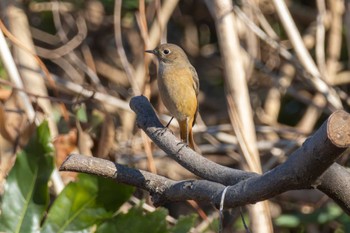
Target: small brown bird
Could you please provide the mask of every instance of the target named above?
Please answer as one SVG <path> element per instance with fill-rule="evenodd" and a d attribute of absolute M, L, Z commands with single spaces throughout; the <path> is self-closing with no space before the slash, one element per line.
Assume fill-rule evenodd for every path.
<path fill-rule="evenodd" d="M 153 50 L 147 50 L 146 52 L 151 53 L 157 56 L 159 62 L 158 71 L 158 86 L 161 98 L 164 104 L 172 116 L 176 118 L 179 124 L 181 139 L 189 145 L 193 149 L 195 149 L 195 144 L 193 138 L 192 128 L 195 122 L 198 111 L 198 104 L 199 82 L 197 73 L 194 67 L 190 63 L 184 51 L 179 46 L 172 44 L 162 44 Z"/>

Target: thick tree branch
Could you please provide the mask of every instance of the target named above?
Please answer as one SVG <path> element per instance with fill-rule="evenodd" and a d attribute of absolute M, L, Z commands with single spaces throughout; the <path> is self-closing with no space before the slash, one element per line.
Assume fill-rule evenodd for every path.
<path fill-rule="evenodd" d="M 137 115 L 136 121 L 138 126 L 150 137 L 152 141 L 173 159 L 185 168 L 201 178 L 227 185 L 232 185 L 249 177 L 258 176 L 258 174 L 229 168 L 215 163 L 201 156 L 181 142 L 181 140 L 172 134 L 168 129 L 163 126 L 157 117 L 153 108 L 146 97 L 142 96 L 132 97 L 130 103 L 130 107 Z"/>
<path fill-rule="evenodd" d="M 197 154 L 185 146 L 173 135 L 161 125 L 152 107 L 146 98 L 142 96 L 132 98 L 130 106 L 137 114 L 137 123 L 156 144 L 184 167 L 206 180 L 173 181 L 167 178 L 144 171 L 130 168 L 101 159 L 76 155 L 71 155 L 63 164 L 60 170 L 69 171 L 78 171 L 113 178 L 117 181 L 144 189 L 151 193 L 155 205 L 162 205 L 167 202 L 180 201 L 191 199 L 198 201 L 209 201 L 219 207 L 222 191 L 229 184 L 225 200 L 225 207 L 230 208 L 258 202 L 275 196 L 289 190 L 317 188 L 333 198 L 346 212 L 350 214 L 350 200 L 347 194 L 349 188 L 350 174 L 342 167 L 333 162 L 350 146 L 350 115 L 343 111 L 338 111 L 332 114 L 316 132 L 313 136 L 306 140 L 303 145 L 290 156 L 287 161 L 262 175 L 228 168 L 214 163 Z"/>
<path fill-rule="evenodd" d="M 126 184 L 142 189 L 146 190 L 152 194 L 159 192 L 161 193 L 171 185 L 175 185 L 175 181 L 169 179 L 149 172 L 131 168 L 104 159 L 76 154 L 70 154 L 67 158 L 62 164 L 59 171 L 70 171 L 86 173 L 100 176 L 108 178 L 113 179 L 118 182 Z"/>
<path fill-rule="evenodd" d="M 317 181 L 318 186 L 317 187 L 318 189 L 326 194 L 330 197 L 349 215 L 350 215 L 350 202 L 349 198 L 350 182 L 350 173 L 347 169 L 340 165 L 335 162 L 331 167 L 327 169 L 324 173 Z"/>

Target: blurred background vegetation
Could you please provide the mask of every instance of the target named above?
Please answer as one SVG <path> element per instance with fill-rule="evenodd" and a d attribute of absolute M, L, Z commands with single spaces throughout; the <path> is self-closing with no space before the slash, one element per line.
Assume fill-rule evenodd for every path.
<path fill-rule="evenodd" d="M 125 232 L 115 226 L 120 225 L 129 227 L 128 232 L 146 232 L 147 226 L 154 232 L 188 232 L 216 232 L 218 227 L 218 211 L 208 203 L 171 203 L 155 212 L 148 194 L 142 191 L 120 186 L 104 192 L 113 192 L 119 197 L 112 201 L 98 191 L 104 181 L 71 173 L 60 173 L 65 184 L 74 181 L 57 197 L 62 188 L 56 188 L 54 180 L 45 188 L 49 175 L 54 168 L 50 167 L 40 184 L 51 193 L 50 199 L 46 200 L 44 191 L 41 211 L 31 215 L 30 209 L 20 209 L 11 216 L 8 196 L 18 192 L 18 202 L 27 194 L 24 190 L 18 191 L 26 184 L 21 177 L 14 174 L 40 165 L 35 163 L 16 170 L 16 159 L 33 143 L 46 143 L 41 140 L 34 142 L 33 135 L 40 135 L 44 138 L 49 137 L 49 133 L 35 133 L 36 127 L 29 123 L 28 110 L 18 93 L 28 93 L 36 118 L 49 120 L 40 127 L 50 128 L 54 150 L 44 150 L 43 154 L 51 153 L 55 159 L 55 166 L 59 167 L 68 154 L 75 152 L 90 156 L 95 156 L 160 174 L 176 180 L 195 177 L 170 159 L 147 138 L 135 125 L 135 117 L 128 107 L 128 102 L 132 96 L 142 94 L 148 97 L 165 125 L 170 119 L 158 96 L 156 81 L 156 61 L 143 51 L 166 41 L 179 45 L 185 50 L 200 79 L 199 110 L 200 116 L 194 129 L 196 141 L 204 157 L 226 166 L 242 169 L 247 169 L 244 159 L 240 154 L 230 121 L 226 98 L 224 72 L 215 22 L 205 2 L 201 0 L 131 0 L 119 1 L 120 5 L 111 0 L 21 1 L 2 0 L 0 4 L 2 28 L 23 80 L 23 87 L 15 85 L 10 73 L 4 69 L 4 59 L 0 64 L 0 122 L 1 148 L 0 158 L 2 205 L 0 228 L 12 231 L 10 225 L 26 227 L 24 223 L 6 221 L 25 212 L 28 219 L 32 216 L 38 216 L 37 227 L 42 227 L 44 232 L 58 232 L 56 228 L 50 228 L 64 220 L 55 220 L 52 216 L 64 217 L 65 213 L 53 213 L 64 199 L 71 200 L 70 192 L 78 194 L 87 187 L 96 191 L 90 194 L 103 199 L 108 203 L 95 203 L 84 211 L 96 213 L 95 217 L 71 218 L 74 224 L 60 230 L 69 231 Z M 248 27 L 244 19 L 236 16 L 246 77 L 257 137 L 257 143 L 263 172 L 267 171 L 285 161 L 290 153 L 297 149 L 308 136 L 323 123 L 335 108 L 313 85 L 300 62 L 282 57 L 280 49 L 271 47 L 268 40 L 260 37 Z M 302 37 L 304 45 L 312 56 L 328 87 L 332 87 L 342 103 L 345 110 L 349 111 L 350 70 L 349 63 L 350 36 L 348 31 L 350 26 L 350 7 L 348 1 L 334 0 L 301 1 L 287 0 L 286 4 Z M 316 190 L 289 191 L 268 201 L 275 232 L 350 232 L 350 220 L 346 214 L 324 194 Z M 286 29 L 282 26 L 272 0 L 234 1 L 234 5 L 273 40 L 294 55 L 294 50 Z M 224 232 L 245 232 L 238 208 L 225 212 Z M 344 154 L 338 163 L 348 166 L 348 154 Z M 32 197 L 18 203 L 35 203 L 36 193 Z M 170 128 L 178 136 L 178 126 L 174 121 Z M 41 177 L 41 167 L 38 175 L 33 174 L 33 182 Z M 249 214 L 242 208 L 245 219 L 249 222 Z M 131 225 L 138 221 L 143 223 L 131 229 Z M 49 164 L 54 163 L 48 158 L 42 158 Z M 14 190 L 10 184 L 16 184 L 20 187 Z M 39 152 L 34 150 L 31 156 L 38 156 Z M 152 229 L 159 222 L 159 230 Z"/>

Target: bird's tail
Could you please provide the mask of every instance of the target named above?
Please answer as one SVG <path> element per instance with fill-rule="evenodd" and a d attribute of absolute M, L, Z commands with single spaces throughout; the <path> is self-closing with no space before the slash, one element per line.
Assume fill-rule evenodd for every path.
<path fill-rule="evenodd" d="M 196 145 L 193 138 L 193 134 L 192 129 L 194 121 L 193 119 L 191 120 L 189 120 L 187 124 L 186 121 L 186 120 L 179 122 L 180 132 L 180 136 L 183 142 L 187 143 L 189 147 L 196 151 Z"/>

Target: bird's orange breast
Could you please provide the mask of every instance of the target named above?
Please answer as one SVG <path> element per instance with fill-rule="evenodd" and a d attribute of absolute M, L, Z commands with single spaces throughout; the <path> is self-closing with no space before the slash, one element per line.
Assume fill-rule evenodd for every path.
<path fill-rule="evenodd" d="M 161 98 L 165 106 L 169 111 L 176 119 L 180 121 L 184 120 L 188 117 L 193 118 L 196 113 L 198 104 L 196 93 L 194 89 L 193 80 L 192 74 L 189 68 L 185 67 L 177 68 L 173 67 L 170 69 L 164 69 L 159 72 L 158 77 L 158 85 Z"/>

